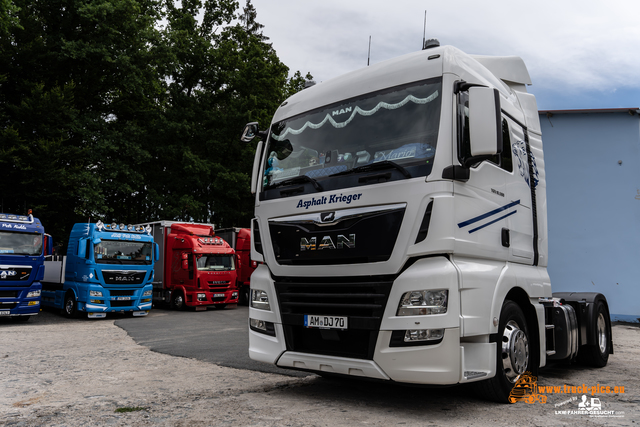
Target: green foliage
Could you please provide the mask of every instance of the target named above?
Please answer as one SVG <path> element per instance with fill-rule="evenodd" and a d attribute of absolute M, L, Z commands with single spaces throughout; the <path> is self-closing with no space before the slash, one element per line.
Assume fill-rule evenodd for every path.
<path fill-rule="evenodd" d="M 253 213 L 253 198 L 248 188 L 255 147 L 237 141 L 244 123 L 257 120 L 265 127 L 281 101 L 302 88 L 306 79 L 298 72 L 288 79 L 288 68 L 280 61 L 256 19 L 256 11 L 249 0 L 240 12 L 236 0 L 0 0 L 0 168 L 4 171 L 0 186 L 3 212 L 23 213 L 31 207 L 57 242 L 66 240 L 72 223 L 89 219 L 135 223 L 164 219 L 213 222 L 218 226 L 247 226 Z"/>

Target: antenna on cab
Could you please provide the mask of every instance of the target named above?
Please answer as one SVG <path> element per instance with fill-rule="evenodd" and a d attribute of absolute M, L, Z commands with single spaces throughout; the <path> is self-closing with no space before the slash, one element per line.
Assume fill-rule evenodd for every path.
<path fill-rule="evenodd" d="M 423 40 L 421 49 L 424 49 L 426 40 L 426 33 L 427 15 L 427 10 L 425 10 L 424 20 L 423 35 Z"/>

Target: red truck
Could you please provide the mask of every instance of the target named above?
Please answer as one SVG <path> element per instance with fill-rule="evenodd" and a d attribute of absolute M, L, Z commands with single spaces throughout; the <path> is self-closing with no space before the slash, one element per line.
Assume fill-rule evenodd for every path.
<path fill-rule="evenodd" d="M 222 238 L 229 243 L 236 253 L 237 286 L 240 292 L 239 304 L 243 305 L 248 305 L 250 288 L 250 276 L 257 267 L 258 263 L 251 260 L 251 228 L 240 228 L 234 227 L 232 228 L 219 229 L 215 231 L 217 236 Z"/>
<path fill-rule="evenodd" d="M 196 310 L 205 310 L 209 306 L 219 309 L 238 303 L 239 292 L 236 283 L 236 272 L 235 251 L 224 239 L 216 235 L 212 224 L 188 223 L 162 220 L 145 224 L 151 225 L 154 241 L 160 246 L 160 260 L 154 264 L 153 293 L 153 303 L 158 304 L 168 304 L 174 309 L 184 309 L 192 306 Z"/>

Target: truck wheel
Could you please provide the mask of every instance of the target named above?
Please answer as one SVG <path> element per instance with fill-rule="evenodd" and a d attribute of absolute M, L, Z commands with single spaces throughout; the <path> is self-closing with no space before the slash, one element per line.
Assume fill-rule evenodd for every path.
<path fill-rule="evenodd" d="M 183 294 L 180 292 L 176 292 L 173 296 L 172 300 L 171 301 L 171 307 L 176 310 L 184 310 L 186 306 L 185 304 L 185 300 Z"/>
<path fill-rule="evenodd" d="M 578 356 L 578 361 L 583 364 L 595 367 L 604 367 L 608 362 L 609 355 L 610 329 L 610 320 L 607 315 L 604 303 L 600 299 L 596 304 L 596 309 L 594 310 L 596 331 L 598 343 L 594 345 L 584 345 L 579 349 Z"/>
<path fill-rule="evenodd" d="M 478 391 L 485 397 L 491 400 L 502 403 L 508 403 L 510 394 L 520 376 L 530 369 L 531 358 L 529 344 L 527 325 L 522 310 L 514 301 L 506 300 L 502 307 L 498 331 L 499 335 L 496 363 L 496 375 L 492 378 L 478 384 Z"/>
<path fill-rule="evenodd" d="M 64 300 L 63 313 L 67 318 L 75 318 L 77 315 L 77 306 L 75 297 L 73 293 L 69 291 L 66 295 Z"/>

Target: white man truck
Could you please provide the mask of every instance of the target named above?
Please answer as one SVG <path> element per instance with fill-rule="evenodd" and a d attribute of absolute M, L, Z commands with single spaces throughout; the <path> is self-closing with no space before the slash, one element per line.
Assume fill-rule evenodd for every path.
<path fill-rule="evenodd" d="M 476 382 L 485 397 L 506 403 L 519 377 L 529 371 L 534 375 L 551 360 L 581 360 L 593 366 L 605 366 L 613 349 L 609 312 L 605 296 L 592 293 L 552 294 L 548 270 L 545 164 L 536 101 L 526 88 L 531 82 L 525 63 L 518 57 L 472 56 L 433 40 L 422 51 L 389 60 L 308 88 L 287 99 L 277 110 L 268 131 L 261 131 L 256 122 L 246 125 L 241 139 L 246 142 L 259 135 L 251 185 L 255 194 L 255 218 L 252 222 L 252 259 L 261 263 L 251 277 L 249 357 L 285 368 L 419 384 L 442 385 Z"/>

